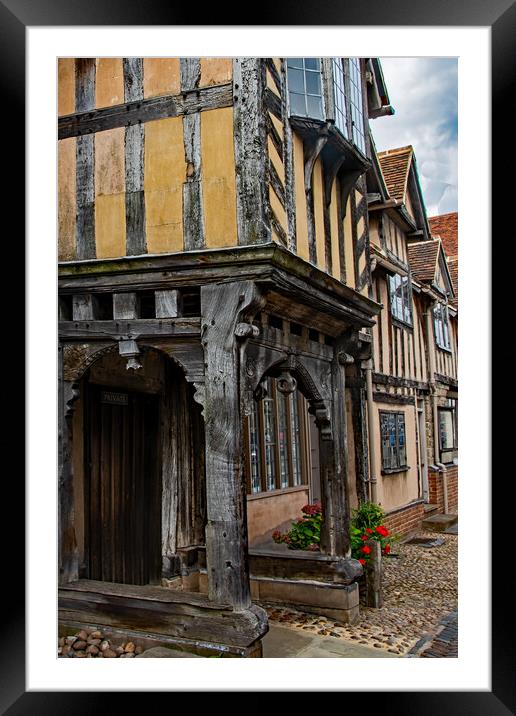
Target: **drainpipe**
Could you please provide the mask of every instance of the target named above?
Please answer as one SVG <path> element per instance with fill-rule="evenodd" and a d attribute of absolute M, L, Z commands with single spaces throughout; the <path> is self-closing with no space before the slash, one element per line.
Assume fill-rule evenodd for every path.
<path fill-rule="evenodd" d="M 425 314 L 429 364 L 429 384 L 432 402 L 433 424 L 434 462 L 435 466 L 440 466 L 438 423 L 437 397 L 435 390 L 435 358 L 432 323 L 432 312 L 433 304 L 430 304 Z M 443 478 L 444 512 L 448 515 L 448 484 L 446 467 L 442 472 Z"/>
<path fill-rule="evenodd" d="M 372 358 L 362 362 L 362 366 L 365 370 L 366 384 L 367 418 L 368 416 L 368 431 L 369 465 L 369 498 L 372 503 L 377 503 L 376 451 L 376 447 L 374 437 L 373 400 L 372 377 Z"/>

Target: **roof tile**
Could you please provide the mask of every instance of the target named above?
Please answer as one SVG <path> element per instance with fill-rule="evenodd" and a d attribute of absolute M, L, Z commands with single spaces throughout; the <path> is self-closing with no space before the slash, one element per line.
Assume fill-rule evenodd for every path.
<path fill-rule="evenodd" d="M 417 280 L 427 283 L 431 283 L 435 277 L 437 259 L 440 243 L 438 240 L 430 240 L 408 245 L 409 262 L 412 273 Z"/>
<path fill-rule="evenodd" d="M 446 253 L 449 258 L 458 256 L 458 212 L 449 213 L 429 218 L 429 223 L 432 234 L 441 238 Z"/>
<path fill-rule="evenodd" d="M 380 165 L 390 196 L 399 201 L 404 201 L 410 163 L 413 153 L 413 149 L 411 145 L 403 147 L 389 150 L 377 153 Z"/>

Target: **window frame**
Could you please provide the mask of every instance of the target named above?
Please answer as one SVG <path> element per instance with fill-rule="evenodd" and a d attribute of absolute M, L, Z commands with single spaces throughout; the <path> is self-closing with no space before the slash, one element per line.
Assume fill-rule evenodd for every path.
<path fill-rule="evenodd" d="M 456 407 L 454 406 L 438 406 L 438 431 L 439 454 L 441 463 L 445 465 L 453 464 L 458 448 L 458 439 Z M 443 448 L 441 432 L 441 413 L 450 413 L 452 417 L 452 425 L 453 447 Z M 451 460 L 443 460 L 443 453 L 452 453 Z"/>
<path fill-rule="evenodd" d="M 258 466 L 259 482 L 260 489 L 253 490 L 251 451 L 251 415 L 244 420 L 244 433 L 245 445 L 247 497 L 254 497 L 274 494 L 294 490 L 309 489 L 309 466 L 307 456 L 307 448 L 309 444 L 308 429 L 306 422 L 307 405 L 306 400 L 300 391 L 296 389 L 293 394 L 285 396 L 277 389 L 276 378 L 268 376 L 269 394 L 264 398 L 254 401 L 253 408 L 256 416 L 257 438 L 257 443 L 259 454 Z M 265 426 L 266 422 L 264 401 L 269 401 L 273 407 L 274 433 L 273 451 L 274 473 L 274 487 L 269 489 L 267 477 L 267 468 L 265 436 Z M 286 449 L 288 473 L 288 484 L 283 486 L 281 480 L 280 425 L 280 400 L 285 407 Z M 299 430 L 299 438 L 298 471 L 294 472 L 294 461 L 293 457 L 295 441 L 293 434 L 294 400 L 297 411 Z M 294 482 L 299 474 L 299 483 Z"/>
<path fill-rule="evenodd" d="M 434 334 L 434 340 L 437 347 L 442 350 L 452 353 L 451 340 L 451 336 L 449 318 L 448 308 L 447 304 L 438 301 L 434 306 L 432 310 Z M 438 320 L 441 328 L 442 336 L 443 341 L 441 343 L 437 324 Z"/>
<path fill-rule="evenodd" d="M 380 434 L 380 450 L 382 467 L 381 472 L 382 475 L 404 472 L 410 469 L 407 463 L 407 439 L 405 413 L 402 411 L 379 410 Z M 396 465 L 392 465 L 392 458 L 390 464 L 386 466 L 383 443 L 384 438 L 383 419 L 388 419 L 394 417 L 396 440 L 395 448 L 396 458 Z M 399 418 L 402 418 L 403 424 L 403 434 L 404 440 L 403 444 L 404 458 L 403 464 L 400 459 L 399 422 Z"/>
<path fill-rule="evenodd" d="M 388 284 L 389 308 L 391 317 L 396 321 L 408 327 L 413 328 L 414 322 L 412 300 L 412 287 L 410 277 L 408 274 L 404 276 L 404 275 L 397 273 L 392 274 L 388 274 Z M 406 286 L 404 291 L 403 289 L 401 298 L 402 304 L 402 318 L 393 310 L 394 306 L 393 298 L 394 294 L 392 287 L 392 282 L 396 277 L 400 277 L 400 287 Z M 405 315 L 405 307 L 408 307 L 409 320 L 406 320 Z"/>
<path fill-rule="evenodd" d="M 327 110 L 324 93 L 324 74 L 323 70 L 324 66 L 323 58 L 314 57 L 304 58 L 286 58 L 287 101 L 288 103 L 288 116 L 305 118 L 320 121 L 325 121 Z M 303 72 L 303 77 L 304 93 L 291 90 L 289 80 L 289 69 L 297 70 Z M 315 74 L 319 73 L 320 95 L 306 92 L 306 72 Z M 306 114 L 293 113 L 292 109 L 291 94 L 293 94 L 304 97 Z M 321 117 L 308 113 L 307 97 L 320 97 L 321 107 Z M 305 59 L 313 59 L 318 61 L 319 65 L 319 70 L 313 70 L 305 67 Z M 302 67 L 293 67 L 289 66 L 289 61 L 297 59 L 302 60 Z"/>

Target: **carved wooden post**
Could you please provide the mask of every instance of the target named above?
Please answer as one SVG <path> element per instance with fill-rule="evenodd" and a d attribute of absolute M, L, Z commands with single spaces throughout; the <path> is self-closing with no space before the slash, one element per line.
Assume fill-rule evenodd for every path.
<path fill-rule="evenodd" d="M 321 543 L 322 551 L 328 554 L 343 557 L 349 556 L 349 520 L 347 478 L 347 445 L 345 399 L 345 377 L 344 368 L 339 359 L 339 352 L 335 348 L 335 356 L 331 365 L 331 389 L 332 393 L 330 418 L 331 422 L 331 429 L 325 429 L 323 424 L 319 426 L 320 440 L 321 477 L 324 521 L 321 537 Z"/>
<path fill-rule="evenodd" d="M 78 579 L 78 551 L 75 533 L 74 516 L 74 499 L 72 457 L 72 405 L 78 394 L 74 384 L 64 379 L 63 370 L 63 347 L 59 345 L 59 377 L 58 396 L 59 400 L 58 413 L 58 478 L 59 522 L 59 579 L 60 583 L 70 582 Z"/>
<path fill-rule="evenodd" d="M 239 318 L 256 298 L 256 289 L 250 281 L 229 284 L 209 285 L 201 287 L 202 340 L 205 358 L 205 426 L 207 522 L 206 531 L 206 549 L 209 595 L 211 600 L 231 604 L 236 610 L 248 608 L 251 604 L 247 556 L 247 531 L 245 482 L 243 474 L 242 398 L 240 388 L 241 380 L 242 344 L 254 330 L 250 324 L 239 324 Z"/>
<path fill-rule="evenodd" d="M 369 540 L 364 543 L 371 548 L 371 558 L 369 563 L 365 569 L 366 597 L 366 605 L 375 608 L 381 608 L 383 604 L 382 584 L 381 573 L 381 546 L 380 542 L 373 540 Z"/>

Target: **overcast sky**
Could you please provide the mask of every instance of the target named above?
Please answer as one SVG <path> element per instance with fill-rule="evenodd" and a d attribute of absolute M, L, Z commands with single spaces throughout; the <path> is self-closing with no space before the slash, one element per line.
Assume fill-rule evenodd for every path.
<path fill-rule="evenodd" d="M 457 210 L 457 60 L 440 58 L 382 58 L 381 62 L 390 101 L 395 110 L 395 115 L 372 119 L 370 123 L 378 152 L 411 144 L 414 149 L 428 217 Z"/>

